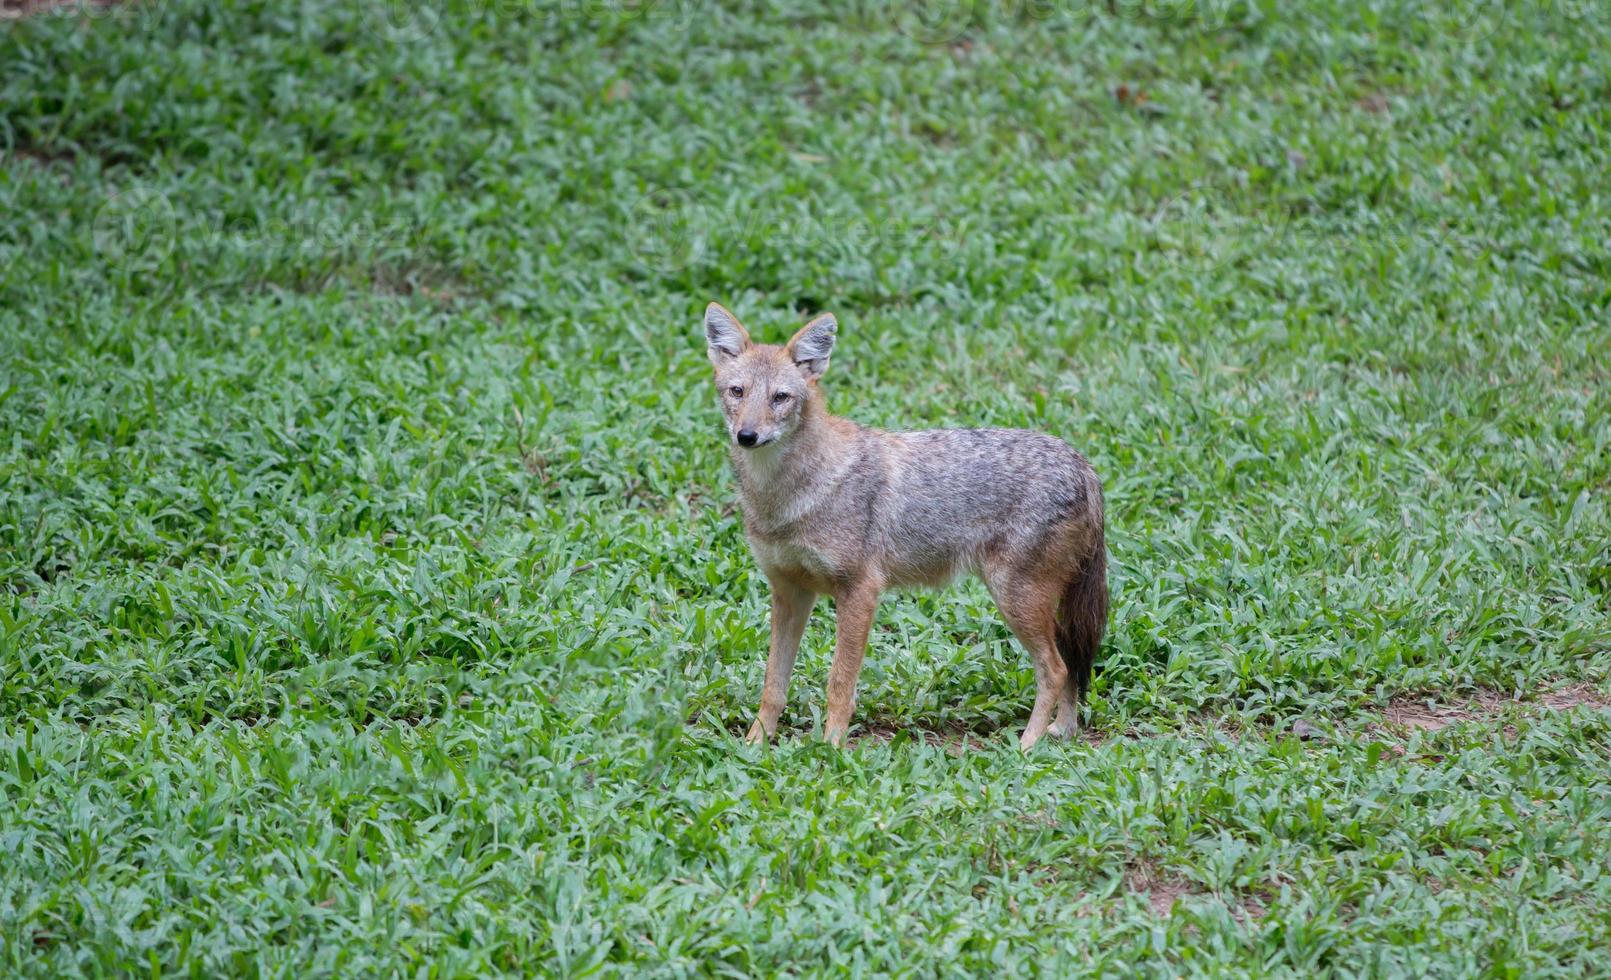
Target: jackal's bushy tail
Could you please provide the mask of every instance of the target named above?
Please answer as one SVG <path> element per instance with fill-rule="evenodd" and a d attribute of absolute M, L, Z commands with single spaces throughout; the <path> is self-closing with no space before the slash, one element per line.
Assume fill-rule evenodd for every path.
<path fill-rule="evenodd" d="M 1093 554 L 1066 586 L 1057 614 L 1056 643 L 1072 681 L 1078 685 L 1075 697 L 1080 698 L 1088 691 L 1093 666 L 1107 622 L 1109 598 L 1106 570 L 1105 546 L 1099 542 Z"/>

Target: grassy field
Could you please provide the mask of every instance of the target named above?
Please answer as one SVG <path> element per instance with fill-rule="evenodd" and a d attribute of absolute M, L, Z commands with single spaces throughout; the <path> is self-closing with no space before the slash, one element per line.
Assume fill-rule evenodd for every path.
<path fill-rule="evenodd" d="M 1611 976 L 1611 207 L 1611 12 L 1560 0 L 935 4 L 445 3 L 150 1 L 0 19 L 0 973 L 200 975 L 770 974 Z M 829 405 L 868 424 L 1029 426 L 1067 437 L 1106 480 L 1115 605 L 1081 740 L 1016 750 L 1033 691 L 1031 669 L 978 583 L 886 601 L 873 636 L 849 752 L 818 742 L 833 617 L 826 603 L 812 622 L 778 745 L 744 747 L 765 656 L 767 593 L 743 540 L 699 323 L 714 298 L 773 340 L 821 309 L 840 316 Z"/>

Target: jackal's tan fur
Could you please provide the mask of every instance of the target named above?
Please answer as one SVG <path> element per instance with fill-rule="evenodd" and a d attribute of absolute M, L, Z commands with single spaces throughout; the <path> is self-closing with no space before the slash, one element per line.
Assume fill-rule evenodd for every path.
<path fill-rule="evenodd" d="M 886 587 L 943 584 L 963 571 L 981 575 L 1008 624 L 1032 658 L 1037 680 L 1037 698 L 1019 744 L 1026 750 L 1047 732 L 1066 736 L 1078 728 L 1078 700 L 1088 681 L 1108 614 L 1103 501 L 1099 479 L 1084 458 L 1058 438 L 1025 430 L 973 429 L 891 432 L 870 429 L 828 414 L 818 384 L 829 363 L 838 325 L 830 314 L 811 320 L 784 346 L 755 344 L 732 313 L 712 302 L 704 318 L 709 353 L 729 433 L 748 540 L 772 587 L 772 635 L 758 717 L 748 735 L 753 742 L 775 733 L 805 624 L 819 595 L 833 595 L 837 612 L 837 637 L 828 688 L 827 739 L 841 745 L 848 731 L 857 679 L 879 596 Z"/>

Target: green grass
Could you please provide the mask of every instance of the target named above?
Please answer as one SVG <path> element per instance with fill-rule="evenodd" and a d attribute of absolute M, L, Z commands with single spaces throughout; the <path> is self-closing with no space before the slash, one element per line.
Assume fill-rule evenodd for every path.
<path fill-rule="evenodd" d="M 0 21 L 0 968 L 5 974 L 772 974 L 1605 976 L 1611 969 L 1611 711 L 1546 708 L 1539 695 L 1567 684 L 1611 691 L 1610 16 L 1591 3 L 1248 2 L 819 7 L 813 4 L 448 3 L 424 15 L 412 4 L 155 0 Z M 1082 741 L 1017 752 L 1032 673 L 978 584 L 885 602 L 862 680 L 856 722 L 896 733 L 839 753 L 816 741 L 833 623 L 825 605 L 810 626 L 779 745 L 745 748 L 767 642 L 766 591 L 742 538 L 698 323 L 705 301 L 720 298 L 770 339 L 826 308 L 843 324 L 828 385 L 832 408 L 873 425 L 1026 425 L 1068 437 L 1106 479 L 1115 604 Z M 1517 702 L 1436 732 L 1407 733 L 1381 721 L 1395 697 L 1459 704 L 1493 691 Z"/>

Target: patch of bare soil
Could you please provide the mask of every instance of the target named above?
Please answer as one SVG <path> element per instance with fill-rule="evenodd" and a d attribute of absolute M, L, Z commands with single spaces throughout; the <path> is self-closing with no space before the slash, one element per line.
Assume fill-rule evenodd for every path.
<path fill-rule="evenodd" d="M 1600 694 L 1591 686 L 1586 684 L 1576 684 L 1546 692 L 1539 698 L 1539 703 L 1550 710 L 1568 710 L 1581 707 L 1597 710 L 1611 707 L 1611 701 Z"/>
<path fill-rule="evenodd" d="M 1491 723 L 1508 707 L 1557 711 L 1585 708 L 1595 710 L 1611 707 L 1611 703 L 1590 685 L 1578 684 L 1545 691 L 1534 701 L 1518 701 L 1494 690 L 1480 690 L 1459 703 L 1440 701 L 1436 692 L 1396 696 L 1383 708 L 1384 724 L 1376 727 L 1404 733 L 1416 731 L 1436 732 L 1456 724 L 1467 722 Z"/>
<path fill-rule="evenodd" d="M 1239 903 L 1231 905 L 1231 915 L 1240 922 L 1245 923 L 1261 920 L 1268 914 L 1268 910 L 1262 899 L 1256 895 L 1248 895 L 1242 897 Z"/>
<path fill-rule="evenodd" d="M 1150 861 L 1135 861 L 1127 865 L 1124 877 L 1125 890 L 1134 894 L 1144 894 L 1152 915 L 1162 918 L 1170 916 L 1181 899 L 1207 894 L 1185 878 L 1169 873 Z M 1225 904 L 1233 918 L 1242 923 L 1255 922 L 1269 913 L 1263 895 L 1249 893 L 1242 895 L 1222 895 L 1217 897 Z"/>
<path fill-rule="evenodd" d="M 936 727 L 875 719 L 852 727 L 852 732 L 847 740 L 847 747 L 875 746 L 886 745 L 903 732 L 926 744 L 944 749 L 953 756 L 959 756 L 965 752 L 986 749 L 992 736 L 958 726 Z M 789 740 L 808 740 L 816 737 L 816 733 L 804 728 L 793 728 L 782 724 L 772 738 L 774 743 Z M 725 724 L 726 731 L 741 738 L 748 734 L 750 722 L 739 720 Z M 701 720 L 696 717 L 688 719 L 687 724 L 691 728 L 701 725 Z"/>
<path fill-rule="evenodd" d="M 1499 713 L 1508 699 L 1494 691 L 1482 691 L 1463 704 L 1436 703 L 1428 695 L 1401 695 L 1392 699 L 1384 709 L 1384 716 L 1388 725 L 1402 729 L 1435 732 L 1458 723 L 1490 717 Z"/>
<path fill-rule="evenodd" d="M 933 728 L 916 725 L 874 721 L 861 726 L 859 731 L 848 739 L 850 745 L 859 746 L 864 744 L 879 745 L 887 744 L 903 731 L 926 744 L 943 749 L 953 756 L 958 756 L 968 751 L 976 751 L 988 747 L 985 738 L 977 733 L 963 728 Z"/>
<path fill-rule="evenodd" d="M 1166 917 L 1170 915 L 1177 901 L 1184 897 L 1197 893 L 1188 880 L 1168 874 L 1151 861 L 1143 861 L 1130 864 L 1126 869 L 1124 880 L 1126 890 L 1133 893 L 1146 895 L 1149 907 L 1155 916 Z"/>
<path fill-rule="evenodd" d="M 70 165 L 73 160 L 72 154 L 62 151 L 48 150 L 29 145 L 12 147 L 10 153 L 17 158 L 31 161 L 41 167 L 47 169 Z M 2 8 L 0 8 L 0 20 L 6 19 Z M 5 154 L 0 151 L 0 159 L 4 159 Z"/>
<path fill-rule="evenodd" d="M 1000 732 L 983 732 L 958 725 L 939 727 L 882 720 L 872 720 L 861 726 L 848 740 L 851 745 L 869 744 L 878 745 L 887 744 L 903 731 L 930 745 L 945 748 L 954 755 L 986 748 L 1000 736 Z M 1140 738 L 1142 734 L 1132 729 L 1116 732 L 1107 732 L 1083 724 L 1074 736 L 1063 738 L 1048 733 L 1043 740 L 1047 745 L 1080 742 L 1093 747 L 1099 746 L 1115 738 Z M 1006 728 L 1011 732 L 1015 744 L 1022 727 L 1010 725 Z"/>
<path fill-rule="evenodd" d="M 1534 713 L 1582 708 L 1597 710 L 1611 708 L 1611 700 L 1586 683 L 1546 690 L 1533 699 L 1522 701 L 1490 689 L 1479 690 L 1459 701 L 1443 701 L 1440 692 L 1395 695 L 1382 710 L 1382 720 L 1364 723 L 1364 731 L 1396 740 L 1417 731 L 1434 733 L 1465 722 L 1494 723 L 1509 708 Z M 1000 733 L 982 732 L 958 725 L 938 726 L 874 719 L 855 727 L 848 741 L 851 746 L 887 745 L 903 732 L 928 745 L 941 748 L 955 756 L 988 748 L 999 741 Z M 1193 718 L 1205 736 L 1239 741 L 1243 735 L 1242 722 L 1234 718 L 1202 714 Z M 1093 748 L 1115 740 L 1131 740 L 1149 737 L 1138 729 L 1105 730 L 1084 725 L 1074 739 Z M 1306 740 L 1326 741 L 1327 732 L 1300 717 L 1292 724 L 1292 733 Z M 808 731 L 784 727 L 777 738 L 809 738 Z M 732 721 L 727 727 L 735 735 L 742 736 L 748 731 L 749 721 Z M 1394 756 L 1404 754 L 1401 746 L 1388 749 Z M 1505 734 L 1513 736 L 1517 729 L 1507 724 Z M 700 724 L 698 718 L 690 718 L 689 726 Z M 1059 740 L 1049 735 L 1047 741 L 1054 744 Z M 1008 725 L 1015 737 L 1019 729 Z"/>

